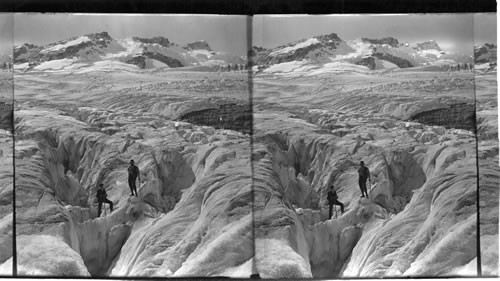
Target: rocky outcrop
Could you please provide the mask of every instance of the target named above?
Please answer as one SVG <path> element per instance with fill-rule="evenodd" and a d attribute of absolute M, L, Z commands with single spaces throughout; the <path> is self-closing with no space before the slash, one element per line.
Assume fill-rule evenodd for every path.
<path fill-rule="evenodd" d="M 257 57 L 259 53 L 265 52 L 267 49 L 262 47 L 256 46 L 252 46 L 252 47 L 249 51 L 249 57 Z"/>
<path fill-rule="evenodd" d="M 416 44 L 416 48 L 419 50 L 433 50 L 442 51 L 442 50 L 439 46 L 436 41 L 432 40 Z"/>
<path fill-rule="evenodd" d="M 396 39 L 392 37 L 386 37 L 379 39 L 375 39 L 363 38 L 360 40 L 374 44 L 380 44 L 378 45 L 385 44 L 389 45 L 392 47 L 398 47 L 399 45 L 399 41 Z"/>
<path fill-rule="evenodd" d="M 496 51 L 497 47 L 495 44 L 491 44 L 487 43 L 483 45 L 474 49 L 474 63 L 479 64 L 488 63 L 488 62 L 492 63 L 496 63 L 497 53 Z"/>
<path fill-rule="evenodd" d="M 189 43 L 183 48 L 185 48 L 189 50 L 203 50 L 212 51 L 212 50 L 209 45 L 206 41 L 195 41 L 197 42 Z"/>
<path fill-rule="evenodd" d="M 369 69 L 373 70 L 377 67 L 376 66 L 375 58 L 370 56 L 369 57 L 365 57 L 355 63 L 358 65 L 363 65 L 368 67 Z"/>
<path fill-rule="evenodd" d="M 146 58 L 143 56 L 135 56 L 130 59 L 126 60 L 125 62 L 130 64 L 137 65 L 139 68 L 144 69 L 146 66 Z"/>
<path fill-rule="evenodd" d="M 181 61 L 178 60 L 174 58 L 169 57 L 157 52 L 152 52 L 147 50 L 143 52 L 143 54 L 144 56 L 151 59 L 154 59 L 163 63 L 169 66 L 170 67 L 180 67 L 184 66 Z"/>
<path fill-rule="evenodd" d="M 16 46 L 14 49 L 14 55 L 13 59 L 14 63 L 23 63 L 32 61 L 31 57 L 36 55 L 41 49 L 41 47 L 32 44 L 26 43 L 20 46 Z"/>
<path fill-rule="evenodd" d="M 153 51 L 147 51 L 147 47 L 144 52 L 125 61 L 127 63 L 135 65 L 142 69 L 146 68 L 147 64 L 146 60 L 148 59 L 152 59 L 160 62 L 165 64 L 170 67 L 174 68 L 175 67 L 180 67 L 184 66 L 181 61 L 178 60 L 174 58 L 169 57 L 157 52 Z"/>
<path fill-rule="evenodd" d="M 167 47 L 167 48 L 173 45 L 172 44 L 167 38 L 160 36 L 156 37 L 148 38 L 135 37 L 132 37 L 132 40 L 137 41 L 148 44 L 159 44 L 160 46 Z"/>
<path fill-rule="evenodd" d="M 107 47 L 107 43 L 114 39 L 105 31 L 98 33 L 93 33 L 85 35 L 98 46 L 102 48 L 103 48 Z"/>
<path fill-rule="evenodd" d="M 382 52 L 375 52 L 371 55 L 379 59 L 388 61 L 396 65 L 401 68 L 405 68 L 412 67 L 414 66 L 411 62 L 403 58 L 392 55 L 388 53 Z"/>

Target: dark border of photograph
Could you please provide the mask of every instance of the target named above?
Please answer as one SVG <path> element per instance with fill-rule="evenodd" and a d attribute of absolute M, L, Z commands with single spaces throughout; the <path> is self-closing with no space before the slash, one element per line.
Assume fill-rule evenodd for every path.
<path fill-rule="evenodd" d="M 47 12 L 52 13 L 57 12 L 61 13 L 68 12 L 93 13 L 183 13 L 206 14 L 244 14 L 248 15 L 259 14 L 339 14 L 362 13 L 463 13 L 496 12 L 496 1 L 492 0 L 380 0 L 255 0 L 1 0 L 0 5 L 0 12 Z"/>

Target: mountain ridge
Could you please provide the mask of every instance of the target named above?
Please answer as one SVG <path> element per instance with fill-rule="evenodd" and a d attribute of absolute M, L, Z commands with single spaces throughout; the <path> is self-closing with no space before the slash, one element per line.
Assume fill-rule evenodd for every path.
<path fill-rule="evenodd" d="M 378 38 L 372 38 L 362 37 L 358 39 L 345 41 L 335 33 L 315 36 L 290 42 L 273 48 L 268 48 L 253 46 L 250 52 L 258 69 L 266 69 L 271 66 L 286 63 L 293 64 L 295 68 L 300 64 L 315 68 L 314 65 L 329 64 L 335 63 L 341 65 L 357 65 L 366 67 L 370 70 L 393 68 L 406 68 L 436 65 L 445 69 L 449 69 L 451 65 L 462 65 L 462 69 L 470 69 L 475 60 L 472 56 L 444 51 L 435 40 L 429 40 L 412 44 L 402 42 L 395 37 L 389 36 Z"/>
<path fill-rule="evenodd" d="M 174 68 L 192 66 L 207 66 L 211 69 L 233 69 L 230 65 L 240 65 L 234 69 L 246 69 L 246 57 L 213 50 L 207 41 L 201 40 L 181 45 L 174 42 L 163 36 L 154 36 L 149 38 L 134 36 L 124 39 L 113 38 L 107 31 L 76 36 L 39 46 L 35 44 L 25 43 L 14 48 L 13 61 L 17 69 L 24 70 L 71 69 L 75 67 L 82 67 L 97 63 L 113 65 L 131 65 L 140 69 L 151 68 Z M 429 40 L 412 44 L 403 42 L 392 36 L 377 38 L 362 37 L 358 39 L 344 41 L 336 32 L 293 41 L 273 48 L 267 48 L 254 46 L 248 51 L 258 69 L 265 69 L 271 66 L 286 63 L 293 63 L 322 65 L 330 63 L 337 63 L 362 66 L 372 70 L 395 68 L 407 68 L 434 65 L 442 66 L 463 64 L 470 70 L 469 64 L 496 64 L 496 45 L 487 43 L 474 49 L 474 57 L 442 50 L 437 41 Z"/>
<path fill-rule="evenodd" d="M 237 69 L 243 69 L 246 64 L 246 57 L 239 56 L 224 52 L 213 51 L 207 41 L 195 41 L 182 46 L 163 36 L 157 36 L 146 38 L 134 36 L 123 39 L 115 39 L 107 31 L 92 33 L 76 36 L 41 46 L 28 43 L 15 46 L 13 60 L 19 70 L 55 70 L 79 68 L 98 63 L 118 66 L 133 65 L 139 69 L 150 68 L 172 68 L 194 66 L 207 66 L 211 69 L 224 69 L 229 65 L 238 65 Z"/>

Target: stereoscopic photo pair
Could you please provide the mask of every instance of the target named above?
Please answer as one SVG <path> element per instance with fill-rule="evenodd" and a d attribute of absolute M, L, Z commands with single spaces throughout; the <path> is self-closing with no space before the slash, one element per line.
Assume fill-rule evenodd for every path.
<path fill-rule="evenodd" d="M 469 277 L 498 275 L 498 203 L 499 195 L 496 14 L 464 14 L 284 16 L 144 15 L 5 14 L 0 16 L 0 90 L 0 273 L 5 276 L 42 277 L 181 277 L 290 278 Z"/>

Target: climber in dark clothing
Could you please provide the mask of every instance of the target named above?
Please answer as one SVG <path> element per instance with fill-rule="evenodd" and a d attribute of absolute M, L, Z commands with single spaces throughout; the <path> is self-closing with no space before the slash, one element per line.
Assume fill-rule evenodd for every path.
<path fill-rule="evenodd" d="M 113 210 L 113 202 L 108 199 L 107 198 L 107 194 L 104 188 L 102 183 L 101 182 L 97 191 L 96 198 L 97 196 L 98 206 L 98 217 L 100 217 L 102 206 L 103 203 L 108 203 L 110 206 L 110 212 L 114 211 Z"/>
<path fill-rule="evenodd" d="M 134 196 L 134 192 L 135 192 L 135 196 L 138 196 L 137 192 L 136 181 L 137 177 L 139 180 L 139 184 L 140 182 L 140 172 L 138 167 L 134 165 L 134 160 L 132 160 L 130 161 L 130 165 L 128 168 L 128 182 L 131 192 L 130 196 Z"/>
<path fill-rule="evenodd" d="M 331 185 L 327 194 L 327 198 L 329 206 L 329 219 L 331 219 L 332 215 L 332 209 L 333 205 L 339 205 L 341 208 L 341 212 L 344 213 L 344 205 L 342 202 L 338 201 L 338 197 L 336 192 L 333 188 L 333 184 L 332 187 Z"/>
<path fill-rule="evenodd" d="M 365 197 L 364 195 L 366 194 L 367 199 L 368 198 L 368 194 L 366 186 L 366 183 L 367 179 L 371 182 L 370 174 L 369 170 L 365 165 L 363 161 L 361 161 L 360 164 L 361 167 L 358 169 L 359 179 L 359 186 L 361 190 L 362 194 L 361 197 Z"/>

